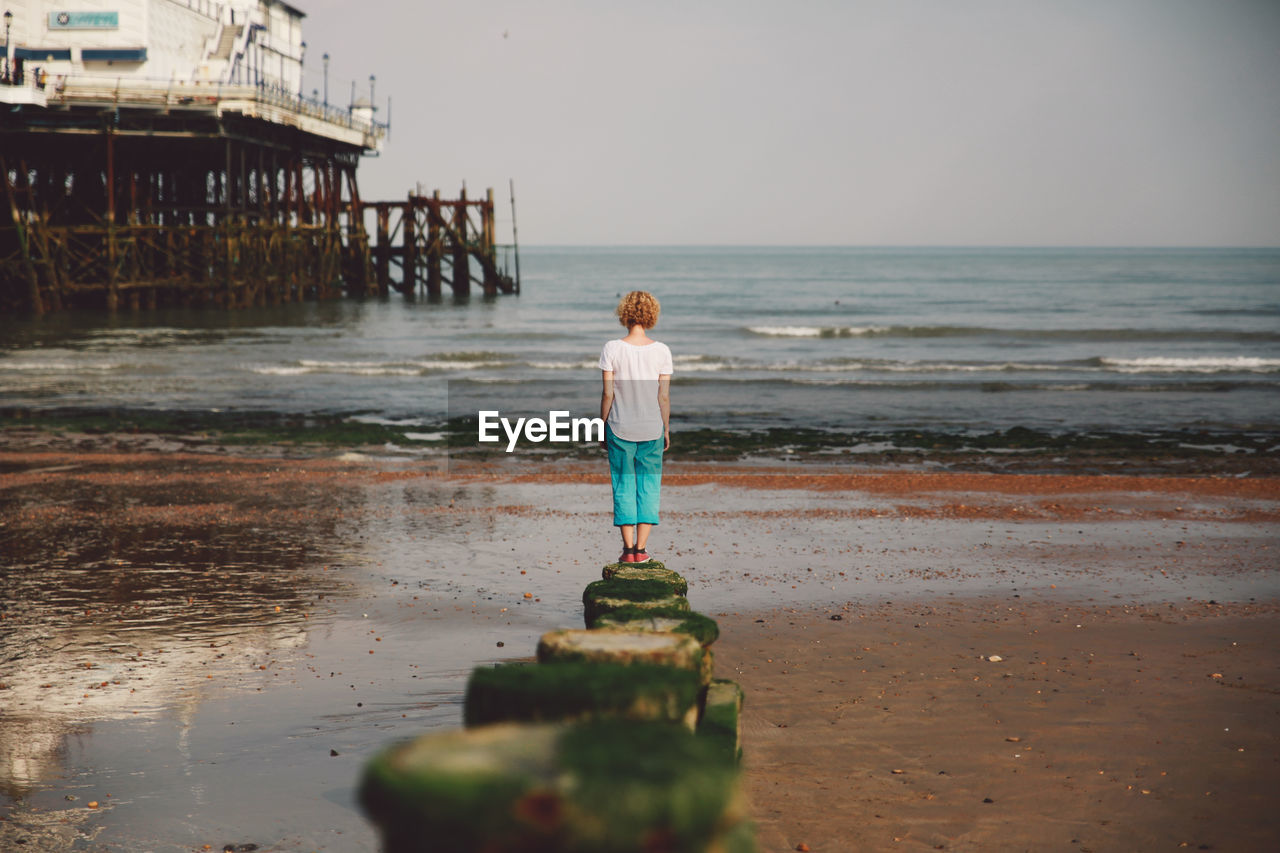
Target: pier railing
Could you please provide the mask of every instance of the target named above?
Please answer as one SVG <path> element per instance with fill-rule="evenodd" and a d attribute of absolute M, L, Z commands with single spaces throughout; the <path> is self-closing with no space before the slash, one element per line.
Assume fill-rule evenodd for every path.
<path fill-rule="evenodd" d="M 220 112 L 247 112 L 256 117 L 289 125 L 299 125 L 298 119 L 307 120 L 307 131 L 332 135 L 332 128 L 355 132 L 363 137 L 355 142 L 370 150 L 376 150 L 389 131 L 389 123 L 377 122 L 370 107 L 340 107 L 304 97 L 280 87 L 262 84 L 236 84 L 83 74 L 69 75 L 51 75 L 29 67 L 7 85 L 0 85 L 0 103 L 22 103 L 43 106 L 106 106 L 163 109 L 187 109 Z"/>

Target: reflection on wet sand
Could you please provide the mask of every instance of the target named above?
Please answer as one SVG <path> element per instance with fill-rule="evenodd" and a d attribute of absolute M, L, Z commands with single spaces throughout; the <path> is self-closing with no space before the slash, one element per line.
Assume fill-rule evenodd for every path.
<path fill-rule="evenodd" d="M 269 678 L 268 665 L 306 644 L 310 620 L 327 612 L 326 598 L 344 593 L 344 586 L 323 555 L 332 553 L 338 526 L 358 508 L 360 490 L 326 487 L 321 495 L 305 475 L 280 476 L 268 462 L 228 464 L 154 456 L 122 471 L 118 459 L 105 457 L 97 464 L 43 465 L 12 455 L 0 458 L 0 545 L 6 558 L 0 588 L 0 793 L 17 801 L 62 771 L 67 738 L 87 731 L 96 722 L 176 710 L 180 717 L 193 711 L 206 687 L 256 690 Z M 298 490 L 306 491 L 306 512 L 295 509 Z"/>
<path fill-rule="evenodd" d="M 65 850 L 75 838 L 85 849 L 179 851 L 255 843 L 264 849 L 373 850 L 377 835 L 358 810 L 353 789 L 364 762 L 392 740 L 459 723 L 466 675 L 475 666 L 528 653 L 543 632 L 581 620 L 581 589 L 617 551 L 609 528 L 607 476 L 597 465 L 442 469 L 419 458 L 279 459 L 289 450 L 264 447 L 254 459 L 222 453 L 109 453 L 100 447 L 71 451 L 0 452 L 0 708 L 0 850 Z M 855 604 L 899 599 L 927 604 L 992 595 L 1004 608 L 1031 600 L 1154 602 L 1275 600 L 1276 480 L 970 475 L 673 464 L 659 541 L 718 619 L 736 610 L 753 637 L 759 613 L 806 645 L 792 615 L 807 606 L 853 627 Z M 984 615 L 962 628 L 977 639 L 986 628 Z"/>

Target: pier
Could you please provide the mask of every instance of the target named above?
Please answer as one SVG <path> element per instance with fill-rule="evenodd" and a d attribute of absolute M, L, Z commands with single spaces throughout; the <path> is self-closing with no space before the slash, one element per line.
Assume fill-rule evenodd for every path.
<path fill-rule="evenodd" d="M 172 305 L 206 305 L 233 308 L 314 299 L 387 295 L 390 291 L 439 297 L 446 281 L 453 295 L 470 295 L 473 282 L 486 294 L 518 293 L 518 273 L 509 276 L 499 257 L 492 190 L 479 200 L 410 194 L 403 202 L 363 202 L 356 173 L 361 157 L 379 152 L 388 132 L 369 96 L 339 106 L 329 102 L 327 53 L 323 94 L 303 92 L 302 12 L 277 0 L 121 0 L 118 12 L 67 13 L 42 0 L 15 0 L 17 14 L 7 17 L 0 79 L 0 307 L 39 314 L 71 308 L 138 309 Z"/>
<path fill-rule="evenodd" d="M 430 299 L 442 296 L 442 283 L 447 281 L 454 296 L 470 295 L 472 282 L 478 283 L 485 295 L 519 293 L 518 247 L 497 245 L 494 194 L 490 188 L 483 200 L 468 200 L 464 187 L 457 200 L 442 200 L 438 189 L 430 197 L 410 194 L 405 202 L 366 202 L 363 209 L 372 210 L 376 218 L 376 241 L 372 249 L 379 292 L 385 294 L 391 286 L 411 297 L 422 290 Z M 508 247 L 517 266 L 515 276 L 508 274 L 506 259 L 499 254 Z M 479 277 L 472 273 L 472 261 L 478 266 Z"/>

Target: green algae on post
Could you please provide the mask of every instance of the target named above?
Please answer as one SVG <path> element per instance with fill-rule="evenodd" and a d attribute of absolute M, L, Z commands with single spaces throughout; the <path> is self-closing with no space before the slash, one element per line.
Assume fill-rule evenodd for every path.
<path fill-rule="evenodd" d="M 698 674 L 702 684 L 709 684 L 712 661 L 711 652 L 703 648 L 694 637 L 682 634 L 630 631 L 603 628 L 591 630 L 561 630 L 549 632 L 540 639 L 537 652 L 539 662 L 544 663 L 557 661 L 578 662 L 602 662 L 626 665 L 644 664 L 666 666 L 692 671 Z"/>
<path fill-rule="evenodd" d="M 696 730 L 697 734 L 720 745 L 727 755 L 738 761 L 742 757 L 741 738 L 741 711 L 745 693 L 737 683 L 724 679 L 714 679 L 708 687 L 703 711 Z"/>
<path fill-rule="evenodd" d="M 464 706 L 464 722 L 468 726 L 500 722 L 553 722 L 605 717 L 683 723 L 691 729 L 696 721 L 700 685 L 696 673 L 668 666 L 628 665 L 600 662 L 552 662 L 543 664 L 509 664 L 475 669 L 469 681 Z"/>
<path fill-rule="evenodd" d="M 601 614 L 629 605 L 644 607 L 672 606 L 688 608 L 687 600 L 676 591 L 670 582 L 652 579 L 616 579 L 595 581 L 585 588 L 583 595 L 585 617 L 588 624 Z"/>
<path fill-rule="evenodd" d="M 656 580 L 668 583 L 678 595 L 687 595 L 688 587 L 687 581 L 675 571 L 666 568 L 664 564 L 655 560 L 642 563 L 611 563 L 603 566 L 602 575 L 603 580 Z"/>
<path fill-rule="evenodd" d="M 509 851 L 552 850 L 574 853 L 651 850 L 656 838 L 669 851 L 753 850 L 742 800 L 735 767 L 713 743 L 671 724 L 607 720 L 573 726 L 546 724 L 500 724 L 422 737 L 379 754 L 366 767 L 359 800 L 381 831 L 385 853 L 406 853 L 423 849 Z"/>
<path fill-rule="evenodd" d="M 683 633 L 694 637 L 705 647 L 710 646 L 719 637 L 719 627 L 715 620 L 702 614 L 677 607 L 641 607 L 627 605 L 599 615 L 586 624 L 588 628 L 614 628 L 630 630 Z"/>

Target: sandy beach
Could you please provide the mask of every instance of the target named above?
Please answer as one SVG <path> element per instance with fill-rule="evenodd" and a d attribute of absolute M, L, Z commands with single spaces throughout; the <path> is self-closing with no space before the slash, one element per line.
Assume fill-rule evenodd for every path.
<path fill-rule="evenodd" d="M 716 671 L 745 687 L 745 781 L 763 850 L 1020 849 L 1269 849 L 1279 829 L 1270 800 L 1279 780 L 1275 721 L 1280 709 L 1276 558 L 1280 480 L 1268 472 L 1166 476 L 1011 473 L 936 467 L 670 461 L 654 553 L 690 580 L 690 603 L 721 622 Z M 141 435 L 81 437 L 10 431 L 0 448 L 0 535 L 7 561 L 0 610 L 0 848 L 38 850 L 201 850 L 256 843 L 261 850 L 376 850 L 376 838 L 352 802 L 363 760 L 392 741 L 460 723 L 465 676 L 475 664 L 529 656 L 541 632 L 581 623 L 580 591 L 615 554 L 603 469 L 589 462 L 446 466 L 434 456 L 275 446 L 239 448 Z"/>

